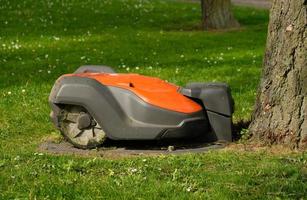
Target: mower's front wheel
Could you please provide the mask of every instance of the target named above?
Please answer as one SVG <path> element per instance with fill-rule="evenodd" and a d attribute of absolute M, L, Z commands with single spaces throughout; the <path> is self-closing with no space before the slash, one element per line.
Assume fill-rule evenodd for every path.
<path fill-rule="evenodd" d="M 96 121 L 83 107 L 79 106 L 71 106 L 65 105 L 62 109 L 59 119 L 60 123 L 60 130 L 64 137 L 72 144 L 77 148 L 88 149 L 95 148 L 102 144 L 106 140 L 106 135 L 103 129 L 99 125 Z"/>

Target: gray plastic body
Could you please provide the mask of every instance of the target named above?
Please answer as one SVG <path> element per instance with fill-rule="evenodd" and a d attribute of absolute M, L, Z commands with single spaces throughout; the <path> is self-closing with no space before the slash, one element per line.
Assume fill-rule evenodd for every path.
<path fill-rule="evenodd" d="M 228 85 L 221 83 L 192 83 L 188 85 L 180 90 L 181 94 L 195 101 L 203 106 L 203 110 L 195 113 L 188 114 L 160 108 L 147 103 L 131 91 L 117 87 L 104 85 L 93 79 L 84 77 L 70 76 L 66 76 L 58 79 L 53 87 L 49 98 L 49 102 L 52 109 L 51 118 L 55 126 L 59 129 L 61 121 L 60 114 L 64 105 L 76 105 L 84 107 L 103 129 L 108 138 L 116 140 L 150 140 L 166 138 L 188 138 L 201 136 L 209 142 L 219 141 L 232 141 L 232 116 L 234 109 L 234 103 Z M 111 67 L 104 66 L 90 65 L 78 68 L 74 73 L 86 73 L 90 72 L 99 73 L 116 73 Z"/>
<path fill-rule="evenodd" d="M 203 111 L 187 114 L 164 109 L 148 104 L 132 92 L 121 88 L 110 86 L 106 86 L 93 79 L 81 77 L 61 77 L 55 84 L 50 95 L 49 100 L 52 110 L 51 117 L 56 127 L 59 127 L 61 122 L 58 117 L 61 110 L 61 105 L 78 105 L 84 107 L 96 120 L 106 133 L 108 138 L 116 140 L 148 140 L 166 138 L 177 138 L 196 137 L 207 133 L 209 128 L 208 120 Z"/>

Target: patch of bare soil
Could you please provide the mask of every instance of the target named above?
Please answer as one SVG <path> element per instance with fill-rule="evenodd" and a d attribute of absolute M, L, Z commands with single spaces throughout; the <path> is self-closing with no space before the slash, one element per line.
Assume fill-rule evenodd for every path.
<path fill-rule="evenodd" d="M 259 143 L 254 143 L 250 142 L 248 143 L 230 144 L 223 150 L 228 151 L 228 150 L 232 151 L 251 152 L 266 152 L 270 154 L 271 155 L 287 155 L 299 153 L 304 151 L 302 150 L 292 149 L 288 147 L 281 145 L 272 145 L 270 146 Z"/>
<path fill-rule="evenodd" d="M 64 141 L 59 142 L 51 140 L 47 140 L 42 143 L 39 147 L 40 152 L 62 155 L 68 154 L 68 155 L 91 156 L 102 157 L 114 159 L 127 157 L 140 156 L 148 156 L 176 154 L 197 153 L 205 152 L 211 150 L 224 148 L 227 144 L 219 143 L 207 143 L 191 141 L 171 141 L 167 142 L 149 141 L 106 141 L 103 147 L 91 150 L 85 150 L 76 148 L 68 142 Z"/>

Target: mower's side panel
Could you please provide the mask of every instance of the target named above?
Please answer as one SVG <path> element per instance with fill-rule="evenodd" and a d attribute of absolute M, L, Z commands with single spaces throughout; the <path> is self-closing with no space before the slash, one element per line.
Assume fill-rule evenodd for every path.
<path fill-rule="evenodd" d="M 116 87 L 108 86 L 109 91 L 110 91 L 117 102 L 122 109 L 126 117 L 131 121 L 138 123 L 138 126 L 144 126 L 146 127 L 151 126 L 156 127 L 154 126 L 169 128 L 175 128 L 181 125 L 188 120 L 204 120 L 205 118 L 202 111 L 188 114 L 171 111 L 153 106 L 147 103 L 133 93 L 131 91 Z"/>
<path fill-rule="evenodd" d="M 115 87 L 105 86 L 93 79 L 81 77 L 61 77 L 56 83 L 51 93 L 49 101 L 53 109 L 52 118 L 56 126 L 59 126 L 58 116 L 60 111 L 60 106 L 64 104 L 75 105 L 80 105 L 87 109 L 90 114 L 96 119 L 98 123 L 104 130 L 109 138 L 114 139 L 146 140 L 163 138 L 165 131 L 171 130 L 175 133 L 179 131 L 188 124 L 198 121 L 197 125 L 203 130 L 197 134 L 203 134 L 208 126 L 205 116 L 202 111 L 195 113 L 188 114 L 176 112 L 158 108 L 145 102 L 130 91 Z M 183 136 L 188 137 L 193 136 L 187 130 Z"/>

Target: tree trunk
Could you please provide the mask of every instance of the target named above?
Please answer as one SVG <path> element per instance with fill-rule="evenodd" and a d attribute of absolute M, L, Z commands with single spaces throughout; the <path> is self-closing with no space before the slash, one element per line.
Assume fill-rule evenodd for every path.
<path fill-rule="evenodd" d="M 257 97 L 254 111 L 249 129 L 254 139 L 258 139 L 267 144 L 285 144 L 293 148 L 299 147 L 305 149 L 307 146 L 307 64 L 306 27 L 307 23 L 306 4 L 307 0 L 274 0 L 271 9 L 270 18 L 264 63 L 261 82 Z"/>
<path fill-rule="evenodd" d="M 237 21 L 233 16 L 233 15 L 231 11 L 231 4 L 230 0 L 201 0 L 202 18 L 202 24 L 205 30 L 214 29 L 219 29 L 234 28 L 239 27 L 239 23 Z"/>

